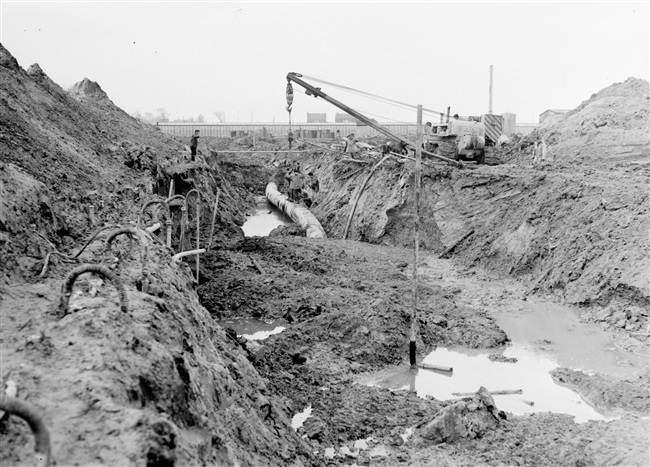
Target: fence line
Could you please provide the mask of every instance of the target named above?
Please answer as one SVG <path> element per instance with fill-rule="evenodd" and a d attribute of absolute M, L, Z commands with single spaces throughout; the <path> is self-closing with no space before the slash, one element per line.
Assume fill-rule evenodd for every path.
<path fill-rule="evenodd" d="M 353 133 L 358 137 L 367 137 L 382 136 L 382 134 L 368 126 L 362 126 L 351 123 L 293 123 L 290 128 L 289 123 L 157 123 L 156 125 L 162 132 L 174 136 L 189 137 L 198 129 L 202 136 L 221 137 L 241 137 L 248 136 L 285 138 L 290 129 L 296 137 L 304 139 L 338 139 Z M 415 135 L 416 124 L 403 124 L 387 123 L 381 125 L 402 136 Z"/>

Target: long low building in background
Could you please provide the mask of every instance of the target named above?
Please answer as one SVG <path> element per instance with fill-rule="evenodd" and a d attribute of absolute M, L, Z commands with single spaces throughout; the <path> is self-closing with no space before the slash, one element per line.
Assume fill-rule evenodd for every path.
<path fill-rule="evenodd" d="M 386 137 L 378 131 L 368 126 L 351 123 L 294 123 L 290 125 L 286 123 L 157 123 L 156 125 L 163 133 L 180 137 L 189 137 L 198 129 L 202 136 L 233 138 L 248 136 L 286 138 L 290 130 L 295 137 L 303 139 L 338 139 L 353 134 L 358 138 L 379 137 Z M 382 126 L 394 133 L 407 139 L 414 140 L 416 133 L 416 124 L 398 123 L 381 123 Z M 538 124 L 516 124 L 514 120 L 511 125 L 506 125 L 503 129 L 499 128 L 497 137 L 502 133 L 510 137 L 514 134 L 520 133 L 525 136 L 537 128 Z"/>
<path fill-rule="evenodd" d="M 189 137 L 198 129 L 202 136 L 223 137 L 238 137 L 251 136 L 266 137 L 270 136 L 286 138 L 290 130 L 297 138 L 308 139 L 338 139 L 351 134 L 363 138 L 383 135 L 371 127 L 358 125 L 354 123 L 294 123 L 290 125 L 286 123 L 159 123 L 155 125 L 164 133 L 175 136 Z M 416 124 L 386 123 L 380 124 L 392 132 L 404 137 L 414 138 L 416 131 Z"/>

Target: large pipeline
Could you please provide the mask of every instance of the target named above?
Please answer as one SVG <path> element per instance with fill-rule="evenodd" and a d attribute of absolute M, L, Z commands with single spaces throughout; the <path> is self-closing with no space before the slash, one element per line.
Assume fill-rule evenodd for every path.
<path fill-rule="evenodd" d="M 306 231 L 306 236 L 312 238 L 327 238 L 326 234 L 316 217 L 305 207 L 290 202 L 286 196 L 278 191 L 277 184 L 273 182 L 269 182 L 266 187 L 266 196 L 269 201 L 280 209 L 303 229 Z"/>

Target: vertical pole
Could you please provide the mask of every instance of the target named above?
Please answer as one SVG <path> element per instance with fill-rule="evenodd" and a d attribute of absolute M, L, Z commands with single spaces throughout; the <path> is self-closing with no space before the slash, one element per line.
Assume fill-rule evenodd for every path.
<path fill-rule="evenodd" d="M 447 124 L 449 122 L 450 116 L 450 107 L 447 107 L 446 120 Z"/>
<path fill-rule="evenodd" d="M 218 205 L 219 201 L 220 191 L 217 187 L 217 195 L 215 201 L 213 212 L 211 228 L 207 246 L 207 250 L 208 252 L 211 248 L 214 231 L 214 226 L 215 224 Z"/>
<path fill-rule="evenodd" d="M 196 250 L 200 250 L 200 196 L 197 191 L 197 195 L 196 216 L 197 216 L 196 223 Z M 199 283 L 200 261 L 200 254 L 196 253 L 196 280 L 197 284 Z"/>
<path fill-rule="evenodd" d="M 493 65 L 490 65 L 489 84 L 489 108 L 488 113 L 492 115 L 492 108 L 493 88 Z"/>
<path fill-rule="evenodd" d="M 174 180 L 172 177 L 170 184 L 170 188 L 169 192 L 168 199 L 172 197 L 174 193 Z"/>
<path fill-rule="evenodd" d="M 415 177 L 414 190 L 415 194 L 414 199 L 414 258 L 413 281 L 413 307 L 411 313 L 411 319 L 409 352 L 410 366 L 415 368 L 416 362 L 416 339 L 417 331 L 418 277 L 419 247 L 419 227 L 420 219 L 419 206 L 421 186 L 421 162 L 423 135 L 422 122 L 422 105 L 418 105 L 417 110 L 417 124 L 416 137 L 415 160 L 415 168 L 414 179 Z"/>

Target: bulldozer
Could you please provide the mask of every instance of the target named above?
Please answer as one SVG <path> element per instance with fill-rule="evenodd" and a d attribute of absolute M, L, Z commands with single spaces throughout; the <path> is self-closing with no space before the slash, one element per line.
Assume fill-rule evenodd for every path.
<path fill-rule="evenodd" d="M 451 159 L 458 161 L 475 161 L 479 164 L 485 164 L 486 130 L 484 123 L 480 121 L 466 120 L 462 120 L 456 116 L 444 123 L 425 124 L 425 133 L 423 137 L 423 144 L 426 151 Z"/>

